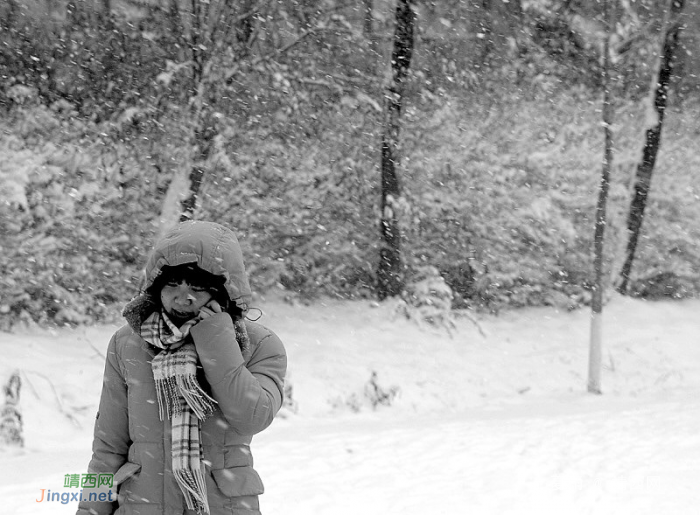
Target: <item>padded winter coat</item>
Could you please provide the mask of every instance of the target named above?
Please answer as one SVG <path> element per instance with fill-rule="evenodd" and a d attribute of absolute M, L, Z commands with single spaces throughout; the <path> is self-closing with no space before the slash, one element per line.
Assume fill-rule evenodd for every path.
<path fill-rule="evenodd" d="M 242 352 L 236 341 L 233 323 L 228 313 L 219 313 L 200 321 L 190 330 L 201 364 L 200 383 L 218 403 L 214 412 L 202 424 L 201 433 L 208 499 L 212 515 L 250 515 L 259 513 L 258 495 L 263 493 L 263 483 L 254 468 L 250 447 L 252 436 L 269 426 L 282 404 L 286 357 L 284 348 L 278 337 L 260 324 L 245 321 L 251 347 Z M 128 324 L 113 336 L 108 347 L 103 386 L 95 428 L 92 459 L 88 468 L 90 473 L 114 474 L 117 502 L 81 501 L 77 514 L 154 515 L 191 514 L 172 472 L 171 437 L 171 420 L 160 420 L 151 362 L 157 350 L 140 337 L 140 322 L 151 313 L 144 309 L 133 311 Z M 146 268 L 146 286 L 151 285 L 163 266 L 195 262 L 204 270 L 227 277 L 226 288 L 232 300 L 246 312 L 250 294 L 238 243 L 231 232 L 216 224 L 189 221 L 172 231 L 154 251 Z"/>

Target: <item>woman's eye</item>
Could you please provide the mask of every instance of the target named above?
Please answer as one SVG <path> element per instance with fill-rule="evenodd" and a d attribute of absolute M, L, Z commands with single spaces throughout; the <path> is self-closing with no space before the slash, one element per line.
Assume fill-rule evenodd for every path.
<path fill-rule="evenodd" d="M 204 293 L 207 291 L 206 288 L 192 287 L 192 291 L 193 291 L 196 293 Z"/>

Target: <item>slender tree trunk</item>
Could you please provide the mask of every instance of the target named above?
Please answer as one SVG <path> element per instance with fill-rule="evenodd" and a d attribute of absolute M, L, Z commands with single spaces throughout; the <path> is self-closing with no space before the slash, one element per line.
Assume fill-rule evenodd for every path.
<path fill-rule="evenodd" d="M 206 4 L 202 4 L 199 0 L 190 0 L 190 28 L 188 45 L 192 60 L 191 95 L 190 103 L 192 110 L 193 129 L 192 136 L 194 150 L 192 164 L 189 175 L 189 192 L 182 202 L 182 211 L 179 222 L 194 220 L 196 212 L 200 190 L 205 177 L 214 137 L 216 136 L 216 124 L 207 105 L 205 79 L 211 54 L 211 43 L 207 38 L 207 33 L 211 31 L 204 12 L 208 10 Z"/>
<path fill-rule="evenodd" d="M 182 211 L 179 222 L 194 220 L 199 194 L 205 173 L 205 167 L 199 163 L 195 163 L 191 168 L 189 176 L 189 185 L 190 187 L 189 194 L 182 202 Z"/>
<path fill-rule="evenodd" d="M 396 11 L 396 24 L 391 64 L 392 70 L 392 80 L 386 91 L 384 127 L 381 150 L 381 221 L 380 226 L 383 243 L 380 253 L 380 258 L 377 275 L 378 283 L 378 297 L 382 299 L 400 294 L 403 288 L 403 269 L 401 257 L 401 239 L 399 221 L 399 213 L 401 190 L 398 170 L 400 165 L 399 147 L 400 119 L 406 79 L 409 71 L 413 51 L 414 39 L 415 14 L 411 6 L 411 0 L 398 0 Z"/>
<path fill-rule="evenodd" d="M 620 282 L 617 290 L 622 294 L 627 294 L 631 272 L 638 243 L 651 184 L 652 175 L 661 140 L 662 129 L 668 94 L 670 80 L 673 70 L 682 25 L 679 18 L 684 6 L 684 0 L 671 0 L 670 13 L 669 17 L 670 21 L 665 33 L 656 86 L 653 92 L 656 118 L 653 124 L 647 129 L 642 159 L 637 168 L 633 196 L 630 207 L 627 224 L 628 241 L 625 256 L 625 260 L 620 273 Z"/>
<path fill-rule="evenodd" d="M 193 164 L 190 170 L 189 179 L 189 194 L 182 202 L 182 213 L 180 217 L 181 222 L 190 220 L 194 220 L 201 186 L 204 180 L 209 158 L 214 144 L 214 139 L 217 135 L 216 122 L 207 110 L 199 115 L 199 127 L 194 131 L 195 147 L 196 147 Z"/>
<path fill-rule="evenodd" d="M 191 0 L 191 11 L 192 15 L 189 45 L 193 61 L 191 106 L 192 106 L 194 130 L 192 136 L 195 150 L 189 176 L 189 189 L 187 197 L 181 202 L 182 210 L 180 222 L 194 219 L 198 205 L 199 192 L 206 176 L 219 128 L 217 119 L 211 109 L 208 95 L 214 94 L 208 89 L 207 82 L 212 69 L 213 49 L 217 43 L 212 39 L 215 35 L 218 40 L 228 42 L 230 34 L 240 44 L 239 59 L 243 60 L 249 57 L 249 45 L 254 36 L 255 3 L 251 0 L 243 0 L 240 4 L 225 2 L 214 7 L 210 2 L 203 3 L 199 0 Z M 176 11 L 177 4 L 172 1 L 170 18 L 174 27 L 182 22 Z M 235 17 L 235 5 L 242 10 L 242 15 Z"/>
<path fill-rule="evenodd" d="M 613 159 L 613 139 L 612 126 L 614 115 L 610 89 L 611 85 L 610 74 L 611 61 L 610 56 L 610 40 L 612 36 L 611 32 L 614 21 L 613 9 L 610 5 L 610 0 L 606 0 L 606 15 L 608 27 L 608 34 L 605 40 L 604 51 L 603 80 L 604 90 L 603 113 L 604 141 L 604 154 L 599 193 L 596 209 L 596 220 L 594 236 L 594 261 L 595 283 L 593 291 L 591 307 L 592 308 L 589 359 L 588 392 L 601 394 L 602 342 L 602 324 L 604 277 L 604 241 L 606 221 L 606 208 L 609 189 L 610 175 Z"/>

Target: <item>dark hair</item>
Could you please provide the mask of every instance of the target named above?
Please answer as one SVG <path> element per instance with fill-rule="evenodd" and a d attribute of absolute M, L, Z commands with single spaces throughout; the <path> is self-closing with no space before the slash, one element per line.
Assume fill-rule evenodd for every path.
<path fill-rule="evenodd" d="M 176 266 L 164 266 L 152 284 L 145 292 L 149 294 L 156 299 L 160 299 L 160 292 L 165 285 L 170 282 L 174 282 L 179 283 L 183 281 L 191 286 L 203 288 L 209 291 L 212 296 L 221 306 L 223 311 L 228 312 L 234 321 L 243 317 L 243 312 L 235 303 L 231 301 L 225 287 L 225 278 L 222 276 L 218 276 L 201 269 L 194 262 Z"/>

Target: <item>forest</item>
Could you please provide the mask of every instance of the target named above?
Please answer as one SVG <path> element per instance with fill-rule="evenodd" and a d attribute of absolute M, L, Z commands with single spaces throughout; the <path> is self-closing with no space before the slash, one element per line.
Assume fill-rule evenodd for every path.
<path fill-rule="evenodd" d="M 0 330 L 19 324 L 72 325 L 112 320 L 139 288 L 140 272 L 153 241 L 181 219 L 213 220 L 239 233 L 254 291 L 281 291 L 290 302 L 312 302 L 317 298 L 370 299 L 402 298 L 407 306 L 491 311 L 545 305 L 568 309 L 589 305 L 596 285 L 595 243 L 598 239 L 603 289 L 649 299 L 694 297 L 700 290 L 700 152 L 696 141 L 700 132 L 700 6 L 679 0 L 3 0 L 0 13 Z"/>

